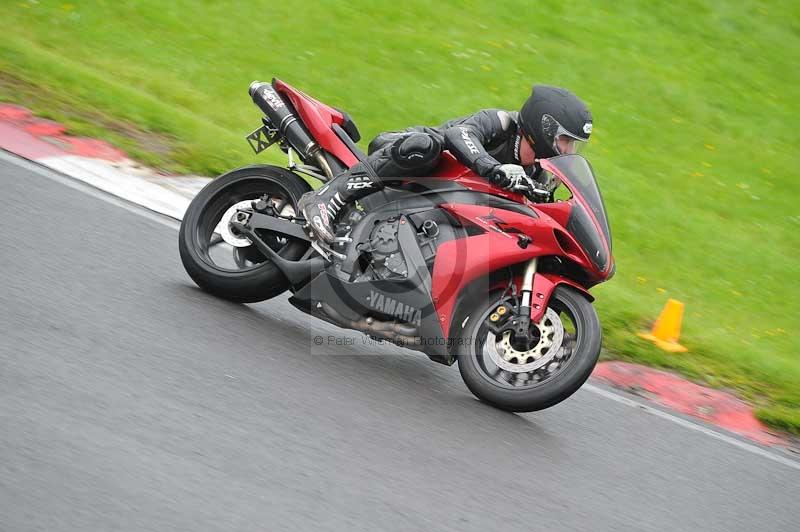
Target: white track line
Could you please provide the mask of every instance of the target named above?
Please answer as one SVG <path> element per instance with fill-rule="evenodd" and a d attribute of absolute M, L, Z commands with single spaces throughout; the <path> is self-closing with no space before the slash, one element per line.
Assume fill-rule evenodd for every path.
<path fill-rule="evenodd" d="M 152 210 L 107 191 L 98 188 L 74 177 L 69 176 L 35 161 L 22 158 L 0 148 L 0 161 L 11 163 L 68 187 L 79 191 L 122 208 L 126 210 L 177 230 L 180 226 L 180 220 L 168 216 Z"/>
<path fill-rule="evenodd" d="M 594 385 L 586 382 L 581 388 L 622 404 L 636 408 L 689 429 L 706 435 L 741 449 L 795 469 L 800 471 L 800 462 L 762 447 L 747 442 L 715 430 L 707 426 L 688 420 L 647 404 L 639 402 L 620 393 Z"/>
<path fill-rule="evenodd" d="M 735 447 L 800 471 L 800 463 L 782 454 L 777 453 L 717 431 L 707 426 L 677 416 L 647 404 L 642 403 L 620 393 L 600 387 L 590 383 L 586 383 L 581 388 L 611 400 L 646 412 L 686 428 L 706 435 Z M 176 230 L 179 228 L 179 222 L 173 219 L 146 209 L 141 206 L 119 198 L 76 179 L 59 173 L 36 163 L 19 157 L 0 149 L 0 160 L 14 164 L 71 188 L 75 189 Z"/>

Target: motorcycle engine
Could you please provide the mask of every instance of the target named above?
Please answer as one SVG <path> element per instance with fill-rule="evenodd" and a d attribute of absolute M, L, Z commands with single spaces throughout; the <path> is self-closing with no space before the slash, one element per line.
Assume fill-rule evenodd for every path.
<path fill-rule="evenodd" d="M 380 279 L 402 278 L 407 275 L 407 264 L 399 247 L 398 236 L 399 218 L 390 218 L 376 225 L 371 232 L 369 239 L 371 250 L 371 266 L 373 278 Z"/>
<path fill-rule="evenodd" d="M 373 227 L 363 247 L 366 262 L 362 263 L 360 280 L 402 279 L 408 277 L 409 265 L 399 245 L 398 234 L 400 227 L 400 217 L 392 217 L 380 221 Z M 432 269 L 438 247 L 444 242 L 457 238 L 456 231 L 448 217 L 438 208 L 409 215 L 407 219 L 414 230 L 422 257 L 427 267 Z"/>

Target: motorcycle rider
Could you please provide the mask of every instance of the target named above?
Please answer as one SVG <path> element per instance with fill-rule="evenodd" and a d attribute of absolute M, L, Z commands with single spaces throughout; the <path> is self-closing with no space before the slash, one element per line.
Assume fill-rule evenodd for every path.
<path fill-rule="evenodd" d="M 442 150 L 446 149 L 471 170 L 498 186 L 513 191 L 549 195 L 547 184 L 534 182 L 542 173 L 535 159 L 577 152 L 579 145 L 588 141 L 592 130 L 592 115 L 584 102 L 567 89 L 537 84 L 519 112 L 491 109 L 485 109 L 468 116 L 446 122 L 438 127 L 417 126 L 400 131 L 379 134 L 369 145 L 367 157 L 317 190 L 306 193 L 300 200 L 298 207 L 307 223 L 307 228 L 314 239 L 329 244 L 334 240 L 334 224 L 345 206 L 383 188 L 387 182 L 426 175 L 436 167 Z"/>

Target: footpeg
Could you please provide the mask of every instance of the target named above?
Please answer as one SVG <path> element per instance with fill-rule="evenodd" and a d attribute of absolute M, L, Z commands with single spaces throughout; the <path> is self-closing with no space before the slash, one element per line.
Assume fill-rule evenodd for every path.
<path fill-rule="evenodd" d="M 332 257 L 342 260 L 347 259 L 346 255 L 337 252 L 321 243 L 317 236 L 312 233 L 311 244 L 312 248 L 316 250 L 319 254 L 329 261 L 332 262 L 331 256 Z"/>

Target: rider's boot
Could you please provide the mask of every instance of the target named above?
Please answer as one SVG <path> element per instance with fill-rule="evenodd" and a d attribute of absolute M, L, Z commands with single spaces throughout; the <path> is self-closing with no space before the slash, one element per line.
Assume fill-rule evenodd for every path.
<path fill-rule="evenodd" d="M 335 223 L 345 206 L 385 187 L 367 162 L 360 162 L 347 171 L 337 176 L 317 190 L 308 192 L 301 197 L 298 207 L 307 224 L 307 228 L 312 237 L 328 245 L 332 243 L 335 237 L 334 230 Z"/>
<path fill-rule="evenodd" d="M 302 196 L 298 205 L 299 209 L 306 221 L 307 228 L 312 238 L 312 245 L 319 251 L 320 246 L 330 245 L 335 239 L 334 226 L 339 215 L 348 204 L 384 188 L 386 180 L 396 179 L 400 176 L 417 176 L 426 174 L 436 166 L 442 149 L 441 141 L 435 136 L 421 131 L 382 134 L 371 143 L 369 156 L 366 161 L 359 162 L 346 172 L 336 177 L 318 190 L 309 192 Z"/>

